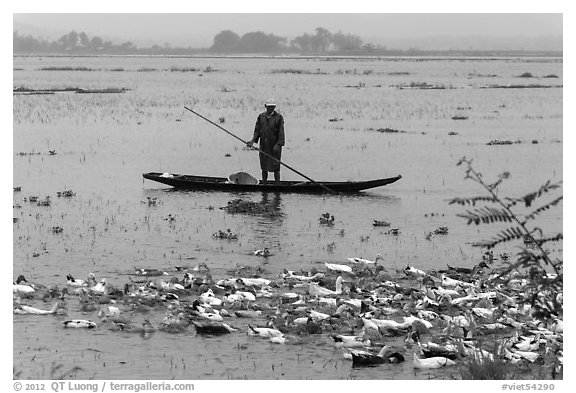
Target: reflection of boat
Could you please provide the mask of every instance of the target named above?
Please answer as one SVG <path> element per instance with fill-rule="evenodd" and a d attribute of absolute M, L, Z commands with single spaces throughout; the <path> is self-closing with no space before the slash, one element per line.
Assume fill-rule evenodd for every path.
<path fill-rule="evenodd" d="M 327 191 L 324 187 L 339 193 L 351 193 L 382 186 L 395 182 L 402 177 L 399 175 L 395 177 L 364 181 L 330 182 L 319 182 L 281 181 L 279 185 L 270 181 L 266 186 L 260 183 L 256 184 L 239 184 L 231 182 L 230 180 L 222 177 L 212 177 L 151 172 L 143 174 L 144 178 L 165 184 L 179 189 L 196 190 L 241 191 L 271 191 L 288 192 L 321 193 Z"/>

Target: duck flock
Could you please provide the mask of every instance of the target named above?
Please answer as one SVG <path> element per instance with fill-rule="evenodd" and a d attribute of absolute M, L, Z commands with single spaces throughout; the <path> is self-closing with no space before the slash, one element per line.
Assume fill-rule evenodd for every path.
<path fill-rule="evenodd" d="M 450 267 L 436 271 L 424 271 L 412 266 L 391 273 L 384 267 L 382 255 L 374 259 L 348 258 L 344 264 L 325 263 L 321 269 L 314 267 L 308 271 L 285 271 L 273 277 L 261 268 L 238 266 L 225 277 L 214 278 L 205 262 L 195 266 L 179 266 L 169 271 L 150 268 L 137 268 L 128 274 L 125 283 L 112 283 L 91 273 L 84 279 L 77 279 L 68 273 L 66 281 L 54 286 L 28 282 L 21 274 L 13 284 L 14 314 L 45 315 L 78 315 L 82 317 L 62 320 L 62 329 L 101 329 L 146 335 L 159 334 L 178 334 L 194 329 L 198 335 L 246 335 L 278 345 L 300 344 L 311 336 L 341 349 L 343 359 L 348 359 L 353 367 L 412 362 L 415 369 L 428 369 L 475 363 L 499 362 L 529 367 L 534 364 L 542 365 L 553 358 L 556 363 L 548 365 L 553 378 L 562 372 L 563 322 L 560 318 L 545 324 L 532 316 L 530 306 L 519 301 L 528 278 L 516 272 L 513 277 L 499 277 L 485 261 L 472 268 Z M 164 312 L 164 319 L 156 321 L 148 320 L 152 310 Z M 256 257 L 273 258 L 269 249 L 254 251 Z"/>

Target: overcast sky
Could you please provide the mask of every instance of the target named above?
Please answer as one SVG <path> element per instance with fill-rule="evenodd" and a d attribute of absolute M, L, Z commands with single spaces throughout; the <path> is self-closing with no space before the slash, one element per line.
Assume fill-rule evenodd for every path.
<path fill-rule="evenodd" d="M 168 42 L 171 46 L 211 47 L 215 35 L 221 31 L 228 29 L 242 35 L 248 32 L 261 31 L 291 39 L 306 32 L 313 34 L 316 27 L 323 27 L 334 33 L 340 31 L 360 36 L 364 41 L 395 48 L 415 46 L 424 49 L 449 49 L 449 47 L 483 49 L 482 45 L 489 46 L 500 45 L 508 48 L 519 45 L 527 49 L 544 49 L 553 44 L 555 50 L 562 49 L 563 17 L 560 13 L 507 14 L 501 13 L 423 13 L 419 14 L 396 13 L 340 13 L 336 14 L 272 13 L 268 14 L 250 13 L 223 14 L 217 13 L 43 13 L 15 13 L 13 17 L 13 28 L 23 34 L 30 34 L 47 39 L 55 39 L 70 31 L 85 32 L 90 36 L 97 35 L 116 43 L 130 41 L 139 46 L 163 45 Z M 541 46 L 545 48 L 535 48 L 530 45 Z"/>

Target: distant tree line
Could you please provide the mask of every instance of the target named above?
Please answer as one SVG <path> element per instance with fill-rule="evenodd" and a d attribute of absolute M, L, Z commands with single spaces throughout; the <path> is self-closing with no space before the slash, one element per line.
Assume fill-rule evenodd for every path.
<path fill-rule="evenodd" d="M 99 36 L 95 36 L 91 38 L 84 32 L 79 33 L 72 31 L 64 35 L 55 41 L 49 41 L 36 38 L 29 35 L 24 36 L 15 31 L 13 33 L 13 50 L 14 54 L 70 54 L 79 55 L 106 54 L 129 55 L 142 54 L 165 55 L 192 54 L 200 51 L 199 49 L 185 48 L 173 48 L 167 43 L 162 46 L 154 45 L 149 48 L 139 48 L 129 41 L 119 44 L 114 44 L 110 41 L 106 41 Z"/>
<path fill-rule="evenodd" d="M 15 30 L 13 34 L 13 43 L 14 53 L 65 53 L 80 54 L 84 53 L 131 54 L 153 53 L 162 54 L 173 54 L 206 51 L 216 53 L 313 53 L 320 54 L 330 52 L 356 51 L 363 48 L 363 40 L 357 36 L 340 32 L 333 34 L 326 29 L 320 27 L 315 29 L 315 34 L 306 33 L 288 42 L 287 38 L 265 33 L 260 31 L 249 32 L 241 36 L 230 30 L 221 31 L 214 37 L 212 46 L 207 49 L 177 48 L 165 43 L 162 47 L 155 45 L 150 48 L 138 48 L 131 42 L 125 42 L 118 45 L 97 36 L 90 37 L 84 32 L 79 33 L 72 31 L 64 35 L 55 41 L 48 41 L 35 38 L 29 35 L 25 36 L 21 35 Z"/>
<path fill-rule="evenodd" d="M 95 36 L 91 38 L 84 32 L 79 33 L 72 31 L 55 41 L 50 42 L 32 37 L 33 36 L 20 36 L 16 30 L 13 34 L 13 47 L 14 53 L 60 53 L 64 52 L 73 53 L 96 53 L 100 52 L 113 53 L 115 52 L 130 53 L 138 50 L 130 41 L 119 45 L 115 45 L 109 41 L 104 41 L 101 37 Z"/>
<path fill-rule="evenodd" d="M 265 33 L 260 31 L 249 32 L 241 36 L 230 30 L 221 31 L 214 37 L 212 46 L 208 48 L 174 47 L 167 43 L 162 46 L 156 45 L 146 48 L 139 48 L 129 41 L 119 44 L 114 44 L 98 36 L 90 37 L 84 32 L 71 31 L 53 42 L 33 37 L 29 35 L 20 35 L 17 30 L 13 32 L 13 54 L 92 55 L 96 54 L 109 55 L 171 55 L 178 56 L 210 54 L 268 54 L 366 56 L 495 56 L 515 55 L 520 56 L 562 56 L 562 52 L 526 51 L 522 50 L 510 51 L 486 51 L 462 50 L 427 51 L 414 48 L 406 50 L 392 49 L 363 42 L 361 38 L 352 34 L 346 34 L 341 32 L 333 33 L 322 27 L 318 27 L 313 34 L 306 33 L 293 39 L 289 43 L 287 38 Z"/>
<path fill-rule="evenodd" d="M 230 30 L 222 31 L 215 36 L 210 51 L 221 53 L 296 53 L 311 54 L 309 53 L 321 54 L 332 52 L 339 53 L 349 51 L 357 51 L 363 49 L 371 49 L 370 45 L 365 47 L 361 38 L 355 35 L 340 32 L 333 34 L 325 28 L 317 27 L 314 35 L 306 33 L 291 40 L 288 46 L 286 38 L 264 33 L 260 31 L 247 33 L 241 36 Z"/>

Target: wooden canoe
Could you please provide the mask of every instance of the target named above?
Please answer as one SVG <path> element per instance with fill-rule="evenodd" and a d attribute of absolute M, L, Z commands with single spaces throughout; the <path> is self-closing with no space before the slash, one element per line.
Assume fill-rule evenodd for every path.
<path fill-rule="evenodd" d="M 318 193 L 326 193 L 326 189 L 318 184 L 307 181 L 281 181 L 280 184 L 275 184 L 273 180 L 269 180 L 267 185 L 260 184 L 237 184 L 230 182 L 227 178 L 219 177 L 212 177 L 151 172 L 143 174 L 143 178 L 168 185 L 178 189 L 191 190 L 243 191 L 262 191 L 285 192 Z M 363 181 L 329 182 L 317 182 L 337 193 L 353 193 L 393 183 L 400 179 L 403 176 L 399 175 L 394 177 Z"/>

